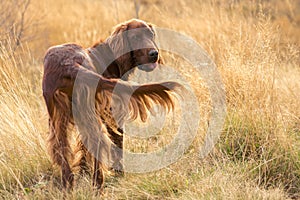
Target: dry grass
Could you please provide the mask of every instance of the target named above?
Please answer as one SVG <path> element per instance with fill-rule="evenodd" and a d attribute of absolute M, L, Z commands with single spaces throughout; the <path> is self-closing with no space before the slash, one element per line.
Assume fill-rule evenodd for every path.
<path fill-rule="evenodd" d="M 216 62 L 226 88 L 227 106 L 227 115 L 224 131 L 214 152 L 202 161 L 198 159 L 198 146 L 206 130 L 210 107 L 209 95 L 200 75 L 186 61 L 166 53 L 165 58 L 167 64 L 174 67 L 193 87 L 199 100 L 201 120 L 197 138 L 179 161 L 159 171 L 145 174 L 128 174 L 120 178 L 108 177 L 103 199 L 277 199 L 300 198 L 300 67 L 300 5 L 295 1 L 288 0 L 252 1 L 233 1 L 217 0 L 189 1 L 185 0 L 175 1 L 140 0 L 140 18 L 162 27 L 167 27 L 186 34 L 192 37 L 203 46 Z M 51 164 L 45 149 L 45 139 L 48 132 L 46 111 L 41 92 L 42 62 L 43 54 L 49 46 L 66 42 L 76 42 L 85 46 L 90 46 L 99 38 L 105 38 L 115 24 L 135 16 L 134 2 L 128 0 L 112 1 L 94 1 L 58 0 L 54 2 L 31 0 L 26 17 L 26 23 L 31 23 L 23 33 L 26 38 L 35 38 L 25 41 L 15 49 L 15 39 L 13 34 L 5 35 L 7 26 L 1 26 L 0 59 L 0 197 L 6 199 L 98 199 L 91 187 L 90 179 L 86 177 L 80 180 L 72 192 L 64 194 L 61 190 L 57 168 Z M 144 152 L 159 148 L 170 141 L 173 129 L 167 126 L 160 134 L 146 141 L 126 139 L 126 144 L 131 151 Z M 176 116 L 170 116 L 168 125 L 176 125 Z M 15 10 L 16 17 L 20 15 L 19 11 Z"/>

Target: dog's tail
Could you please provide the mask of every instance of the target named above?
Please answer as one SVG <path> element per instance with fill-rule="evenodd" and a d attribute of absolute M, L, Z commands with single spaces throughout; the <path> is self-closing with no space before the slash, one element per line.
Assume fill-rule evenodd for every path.
<path fill-rule="evenodd" d="M 117 79 L 107 79 L 100 75 L 89 70 L 88 70 L 80 65 L 69 67 L 65 78 L 73 81 L 68 81 L 72 86 L 62 87 L 61 90 L 66 92 L 70 98 L 75 94 L 78 94 L 73 92 L 74 85 L 77 91 L 81 90 L 80 88 L 85 85 L 89 91 L 88 94 L 95 94 L 92 98 L 96 97 L 101 109 L 107 108 L 112 106 L 112 99 L 116 100 L 114 103 L 122 104 L 122 112 L 129 113 L 128 117 L 133 120 L 137 119 L 139 116 L 142 121 L 146 121 L 149 112 L 153 112 L 151 108 L 155 105 L 159 105 L 164 111 L 171 111 L 175 105 L 175 96 L 180 96 L 185 90 L 184 86 L 176 82 L 168 81 L 170 82 L 162 82 L 146 84 L 134 84 Z"/>
<path fill-rule="evenodd" d="M 99 83 L 98 88 L 99 92 L 106 92 L 107 91 L 113 95 L 114 99 L 118 99 L 121 104 L 122 104 L 123 112 L 129 113 L 128 117 L 133 120 L 139 118 L 145 122 L 148 116 L 148 113 L 153 111 L 151 108 L 155 105 L 159 105 L 162 109 L 168 112 L 174 109 L 175 103 L 175 94 L 179 95 L 179 91 L 184 90 L 183 86 L 178 83 L 174 82 L 166 82 L 145 84 L 139 85 L 119 80 L 109 79 L 101 79 Z"/>

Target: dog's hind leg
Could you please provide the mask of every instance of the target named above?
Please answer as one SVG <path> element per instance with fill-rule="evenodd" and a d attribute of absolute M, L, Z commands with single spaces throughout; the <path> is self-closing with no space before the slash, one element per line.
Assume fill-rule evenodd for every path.
<path fill-rule="evenodd" d="M 71 170 L 69 163 L 69 159 L 72 155 L 70 145 L 68 139 L 67 132 L 68 126 L 70 122 L 70 104 L 67 98 L 64 94 L 57 91 L 54 95 L 53 101 L 54 101 L 52 113 L 51 113 L 49 122 L 50 128 L 50 133 L 47 140 L 48 144 L 48 150 L 51 158 L 53 162 L 61 167 L 62 183 L 64 188 L 72 188 L 74 179 L 74 176 Z"/>

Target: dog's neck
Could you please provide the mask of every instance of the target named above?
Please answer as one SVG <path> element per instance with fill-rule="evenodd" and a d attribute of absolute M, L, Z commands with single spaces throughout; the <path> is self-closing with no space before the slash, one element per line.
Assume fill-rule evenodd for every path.
<path fill-rule="evenodd" d="M 98 73 L 107 78 L 114 78 L 121 79 L 127 81 L 129 77 L 129 75 L 134 71 L 132 70 L 128 72 L 128 70 L 125 66 L 132 66 L 132 64 L 130 60 L 124 60 L 115 58 L 115 56 L 113 52 L 109 46 L 106 42 L 102 42 L 95 46 L 87 49 L 88 54 L 90 58 Z"/>

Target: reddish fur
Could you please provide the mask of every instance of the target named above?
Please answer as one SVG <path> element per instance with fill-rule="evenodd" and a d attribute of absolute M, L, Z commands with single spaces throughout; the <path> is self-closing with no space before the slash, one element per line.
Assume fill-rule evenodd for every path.
<path fill-rule="evenodd" d="M 80 71 L 82 80 L 99 80 L 96 90 L 96 95 L 89 98 L 95 98 L 100 133 L 102 137 L 100 152 L 104 159 L 105 155 L 109 160 L 110 148 L 111 145 L 116 145 L 122 149 L 123 133 L 122 127 L 114 121 L 109 110 L 112 104 L 113 95 L 119 99 L 118 104 L 123 108 L 118 111 L 118 115 L 123 116 L 127 116 L 132 119 L 136 119 L 139 115 L 144 122 L 146 120 L 148 112 L 153 104 L 158 104 L 167 110 L 173 109 L 174 104 L 170 92 L 181 86 L 174 82 L 169 82 L 141 85 L 130 85 L 129 83 L 119 80 L 128 70 L 132 69 L 137 66 L 132 60 L 130 52 L 114 60 L 108 67 L 104 73 L 100 75 L 101 66 L 98 61 L 105 63 L 105 57 L 107 52 L 115 54 L 115 50 L 110 48 L 110 43 L 114 42 L 112 36 L 120 33 L 126 30 L 142 27 L 151 28 L 148 23 L 138 20 L 131 20 L 117 26 L 110 37 L 106 41 L 98 43 L 91 48 L 86 50 L 76 44 L 66 44 L 50 48 L 45 55 L 44 63 L 43 94 L 48 109 L 50 132 L 48 138 L 48 145 L 49 153 L 54 163 L 61 167 L 63 188 L 72 187 L 74 178 L 70 163 L 72 160 L 74 163 L 74 167 L 78 167 L 83 171 L 87 166 L 88 161 L 93 162 L 94 167 L 93 180 L 94 185 L 101 190 L 104 181 L 103 168 L 106 166 L 103 160 L 98 160 L 91 156 L 79 138 L 77 148 L 74 153 L 78 155 L 74 161 L 68 138 L 68 127 L 74 123 L 72 112 L 73 85 L 77 75 Z M 108 51 L 103 54 L 96 51 L 100 45 L 105 46 Z M 90 85 L 83 83 L 79 86 L 88 90 L 92 89 Z M 125 106 L 126 102 L 122 102 L 131 94 L 129 107 Z M 118 82 L 119 92 L 112 94 L 114 88 Z M 120 121 L 124 122 L 125 118 L 120 117 Z M 113 44 L 120 45 L 116 48 L 122 48 L 122 44 Z M 141 53 L 135 50 L 133 54 Z M 115 161 L 120 162 L 121 157 Z M 79 99 L 80 102 L 85 99 Z M 123 79 L 127 80 L 128 76 Z M 153 49 L 157 48 L 153 45 Z"/>

